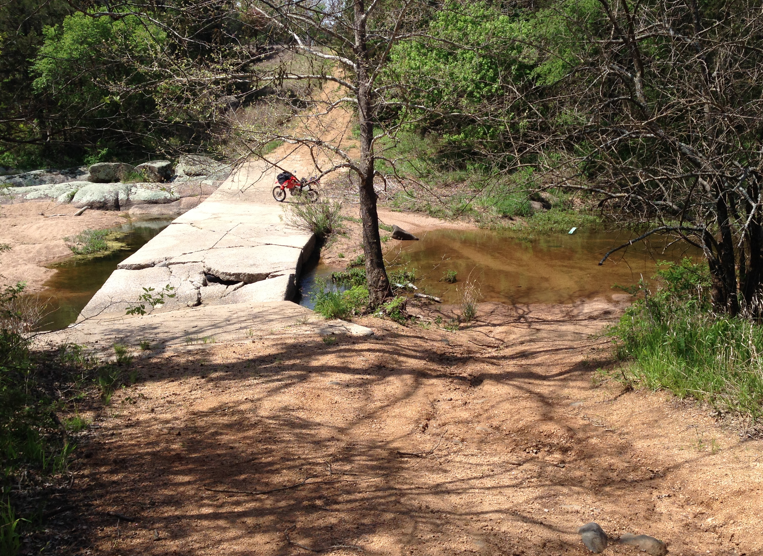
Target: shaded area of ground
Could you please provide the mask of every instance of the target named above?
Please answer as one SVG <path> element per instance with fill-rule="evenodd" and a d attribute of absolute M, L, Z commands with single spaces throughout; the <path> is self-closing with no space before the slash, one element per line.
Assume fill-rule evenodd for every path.
<path fill-rule="evenodd" d="M 596 369 L 609 363 L 608 339 L 591 338 L 621 309 L 608 303 L 591 302 L 570 307 L 481 305 L 476 323 L 452 333 L 436 325 L 453 317 L 450 308 L 418 310 L 430 325 L 405 327 L 387 321 L 360 319 L 377 333 L 368 339 L 337 336 L 334 342 L 297 326 L 282 331 L 258 331 L 243 343 L 181 346 L 135 364 L 138 383 L 121 391 L 94 425 L 89 442 L 79 448 L 71 513 L 84 529 L 87 543 L 68 549 L 70 553 L 125 554 L 353 554 L 587 554 L 574 528 L 594 519 L 610 534 L 645 533 L 670 542 L 671 554 L 758 554 L 762 550 L 756 513 L 761 502 L 760 441 L 742 441 L 732 432 L 723 431 L 699 409 L 663 395 L 629 391 L 616 381 L 592 385 Z M 614 546 L 608 554 L 637 554 L 634 548 Z"/>

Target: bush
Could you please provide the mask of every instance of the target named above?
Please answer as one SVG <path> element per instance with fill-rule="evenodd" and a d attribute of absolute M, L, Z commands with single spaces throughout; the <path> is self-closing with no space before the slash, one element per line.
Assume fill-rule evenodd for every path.
<path fill-rule="evenodd" d="M 342 220 L 341 213 L 342 206 L 341 202 L 336 202 L 329 200 L 319 200 L 315 202 L 311 202 L 306 199 L 299 198 L 296 202 L 288 204 L 291 212 L 290 222 L 301 228 L 306 229 L 320 237 L 323 238 L 340 229 Z"/>
<path fill-rule="evenodd" d="M 763 329 L 760 325 L 742 318 L 733 318 L 712 313 L 709 295 L 710 278 L 706 267 L 685 259 L 679 264 L 661 264 L 655 277 L 663 283 L 654 294 L 643 282 L 638 289 L 641 298 L 628 309 L 618 323 L 609 331 L 616 343 L 618 357 L 632 361 L 623 372 L 626 377 L 634 379 L 653 389 L 663 388 L 671 391 L 680 397 L 691 397 L 709 402 L 719 410 L 739 412 L 758 420 L 763 411 Z"/>
<path fill-rule="evenodd" d="M 72 252 L 78 255 L 90 255 L 109 251 L 110 247 L 107 242 L 107 239 L 111 233 L 109 230 L 102 229 L 100 230 L 85 230 L 76 236 L 63 238 Z"/>
<path fill-rule="evenodd" d="M 340 291 L 322 281 L 318 280 L 315 288 L 311 295 L 314 305 L 315 311 L 328 319 L 339 318 L 347 318 L 355 314 L 361 313 L 367 306 L 370 298 L 368 290 L 364 285 L 357 285 L 346 291 Z"/>
<path fill-rule="evenodd" d="M 381 312 L 387 316 L 392 320 L 401 324 L 405 324 L 408 316 L 406 310 L 407 298 L 397 296 L 382 305 Z"/>

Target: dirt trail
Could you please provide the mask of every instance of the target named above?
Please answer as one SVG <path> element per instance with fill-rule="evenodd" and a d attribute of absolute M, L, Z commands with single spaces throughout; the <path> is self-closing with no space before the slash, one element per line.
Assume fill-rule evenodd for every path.
<path fill-rule="evenodd" d="M 294 555 L 309 553 L 402 555 L 499 554 L 587 554 L 574 530 L 592 519 L 614 536 L 627 532 L 651 535 L 669 542 L 671 554 L 753 555 L 763 553 L 757 514 L 761 504 L 761 441 L 741 441 L 734 433 L 721 430 L 703 411 L 662 394 L 626 391 L 617 381 L 593 386 L 593 371 L 608 362 L 608 340 L 590 338 L 621 309 L 598 301 L 571 307 L 480 305 L 477 323 L 456 332 L 369 319 L 359 321 L 377 331 L 373 338 L 337 337 L 335 344 L 299 330 L 256 336 L 244 343 L 188 347 L 137 364 L 138 384 L 118 393 L 79 451 L 85 458 L 76 462 L 75 502 L 93 554 Z M 612 546 L 607 554 L 637 554 L 635 548 Z M 424 317 L 436 321 L 438 314 L 423 308 Z"/>

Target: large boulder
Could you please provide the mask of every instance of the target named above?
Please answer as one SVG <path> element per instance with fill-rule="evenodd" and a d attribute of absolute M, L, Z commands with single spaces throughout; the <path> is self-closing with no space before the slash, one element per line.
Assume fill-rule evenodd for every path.
<path fill-rule="evenodd" d="M 135 171 L 135 167 L 129 164 L 123 163 L 98 163 L 90 166 L 89 170 L 90 176 L 89 181 L 96 183 L 114 183 L 122 181 L 130 173 Z"/>
<path fill-rule="evenodd" d="M 139 165 L 135 167 L 135 171 L 142 173 L 145 177 L 145 181 L 149 182 L 160 183 L 169 181 L 172 176 L 172 162 L 165 160 L 154 160 Z"/>
<path fill-rule="evenodd" d="M 130 185 L 118 183 L 88 183 L 88 185 L 78 188 L 70 202 L 73 206 L 82 207 L 87 206 L 92 209 L 111 210 L 118 210 L 128 203 L 129 199 Z"/>
<path fill-rule="evenodd" d="M 176 170 L 177 175 L 181 177 L 207 176 L 220 174 L 221 172 L 230 171 L 229 166 L 223 163 L 213 160 L 212 158 L 200 155 L 182 155 L 179 160 Z"/>

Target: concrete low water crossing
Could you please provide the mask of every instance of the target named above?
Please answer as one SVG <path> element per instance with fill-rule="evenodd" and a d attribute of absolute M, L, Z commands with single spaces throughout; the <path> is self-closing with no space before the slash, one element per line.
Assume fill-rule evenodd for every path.
<path fill-rule="evenodd" d="M 296 294 L 297 276 L 315 246 L 315 235 L 290 225 L 282 207 L 273 200 L 271 193 L 277 171 L 262 162 L 251 162 L 244 165 L 230 176 L 206 201 L 178 218 L 131 256 L 122 262 L 84 308 L 73 326 L 44 338 L 49 343 L 71 342 L 106 348 L 116 342 L 132 346 L 149 339 L 153 345 L 183 344 L 194 338 L 232 339 L 261 332 L 264 327 L 277 327 L 305 324 L 313 317 L 313 312 L 290 301 Z M 313 326 L 320 333 L 368 334 L 373 332 L 353 324 L 324 322 Z M 125 311 L 139 304 L 140 297 L 145 294 L 155 296 L 160 292 L 167 293 L 162 303 L 153 308 L 144 303 L 150 314 L 129 317 Z"/>

